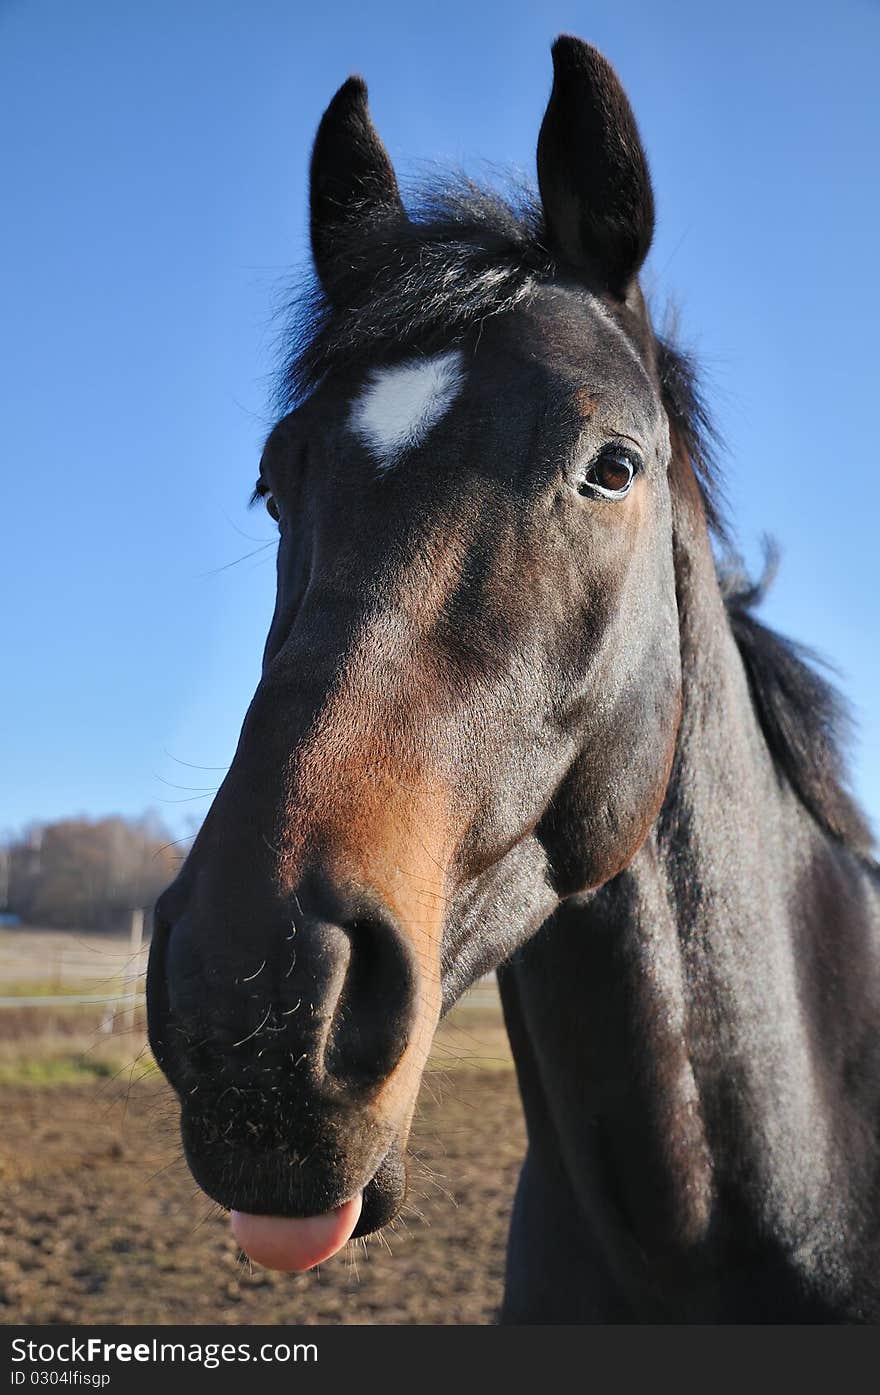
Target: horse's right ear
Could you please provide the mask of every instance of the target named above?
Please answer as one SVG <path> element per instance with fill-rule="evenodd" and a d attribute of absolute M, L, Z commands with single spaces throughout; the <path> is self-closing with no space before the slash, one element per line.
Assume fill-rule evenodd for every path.
<path fill-rule="evenodd" d="M 312 250 L 315 268 L 326 293 L 332 299 L 340 248 L 348 245 L 359 224 L 372 223 L 384 214 L 400 214 L 402 207 L 397 181 L 389 156 L 372 123 L 367 102 L 367 87 L 361 78 L 352 76 L 340 87 L 322 117 L 313 148 L 310 176 L 310 225 Z"/>
<path fill-rule="evenodd" d="M 631 106 L 612 67 L 595 48 L 576 38 L 561 35 L 553 45 L 554 84 L 538 140 L 538 178 L 550 246 L 557 258 L 592 286 L 624 301 L 650 248 L 654 225 L 654 205 L 648 166 Z"/>

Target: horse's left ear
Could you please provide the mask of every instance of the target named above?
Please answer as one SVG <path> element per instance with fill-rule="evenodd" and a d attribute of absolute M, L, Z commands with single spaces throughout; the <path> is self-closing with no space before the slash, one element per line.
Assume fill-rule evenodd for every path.
<path fill-rule="evenodd" d="M 592 286 L 624 301 L 635 280 L 651 244 L 654 225 L 654 204 L 647 162 L 631 106 L 613 69 L 595 48 L 571 36 L 560 36 L 553 46 L 554 84 L 540 132 L 537 157 L 539 185 L 551 248 L 558 258 Z"/>
<path fill-rule="evenodd" d="M 365 226 L 380 217 L 402 213 L 402 205 L 397 180 L 388 154 L 373 124 L 368 107 L 366 85 L 360 77 L 354 76 L 348 79 L 336 93 L 320 122 L 313 149 L 310 174 L 310 225 L 312 252 L 316 270 L 326 293 L 332 300 L 334 283 L 340 271 L 340 249 L 348 247 L 359 226 Z"/>

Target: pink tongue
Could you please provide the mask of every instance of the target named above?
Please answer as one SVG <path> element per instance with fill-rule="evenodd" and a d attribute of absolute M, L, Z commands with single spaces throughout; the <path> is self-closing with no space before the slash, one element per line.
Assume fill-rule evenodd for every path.
<path fill-rule="evenodd" d="M 300 1271 L 309 1269 L 336 1254 L 351 1236 L 361 1212 L 363 1194 L 359 1194 L 330 1213 L 306 1218 L 275 1217 L 232 1211 L 231 1216 L 232 1232 L 237 1242 L 251 1259 L 265 1267 L 285 1271 Z"/>

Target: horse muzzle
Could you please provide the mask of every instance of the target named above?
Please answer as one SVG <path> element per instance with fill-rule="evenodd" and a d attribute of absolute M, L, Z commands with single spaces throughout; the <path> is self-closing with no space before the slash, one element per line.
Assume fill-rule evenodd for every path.
<path fill-rule="evenodd" d="M 217 899 L 196 882 L 170 888 L 158 903 L 147 985 L 149 1035 L 154 1056 L 179 1097 L 184 1154 L 195 1180 L 211 1198 L 234 1213 L 235 1234 L 254 1259 L 280 1268 L 305 1269 L 342 1246 L 351 1235 L 364 1235 L 385 1225 L 403 1205 L 406 1189 L 405 1147 L 422 1071 L 439 1014 L 439 975 L 419 956 L 394 913 L 369 888 L 344 887 L 313 868 L 292 893 L 250 912 L 246 933 L 226 933 L 235 898 Z"/>

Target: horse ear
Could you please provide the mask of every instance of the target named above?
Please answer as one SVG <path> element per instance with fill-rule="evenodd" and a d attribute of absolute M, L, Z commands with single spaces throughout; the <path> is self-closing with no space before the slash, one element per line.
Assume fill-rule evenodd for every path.
<path fill-rule="evenodd" d="M 553 45 L 554 84 L 539 136 L 537 157 L 539 185 L 552 251 L 589 283 L 624 300 L 649 250 L 654 226 L 654 204 L 647 162 L 631 106 L 613 69 L 595 48 L 571 36 L 560 36 Z"/>
<path fill-rule="evenodd" d="M 322 117 L 313 148 L 310 175 L 310 225 L 312 252 L 317 273 L 327 294 L 331 293 L 334 280 L 334 268 L 341 246 L 346 243 L 359 224 L 371 222 L 384 213 L 401 213 L 402 206 L 396 177 L 389 156 L 373 125 L 368 108 L 366 83 L 359 77 L 351 76 L 339 89 Z"/>

